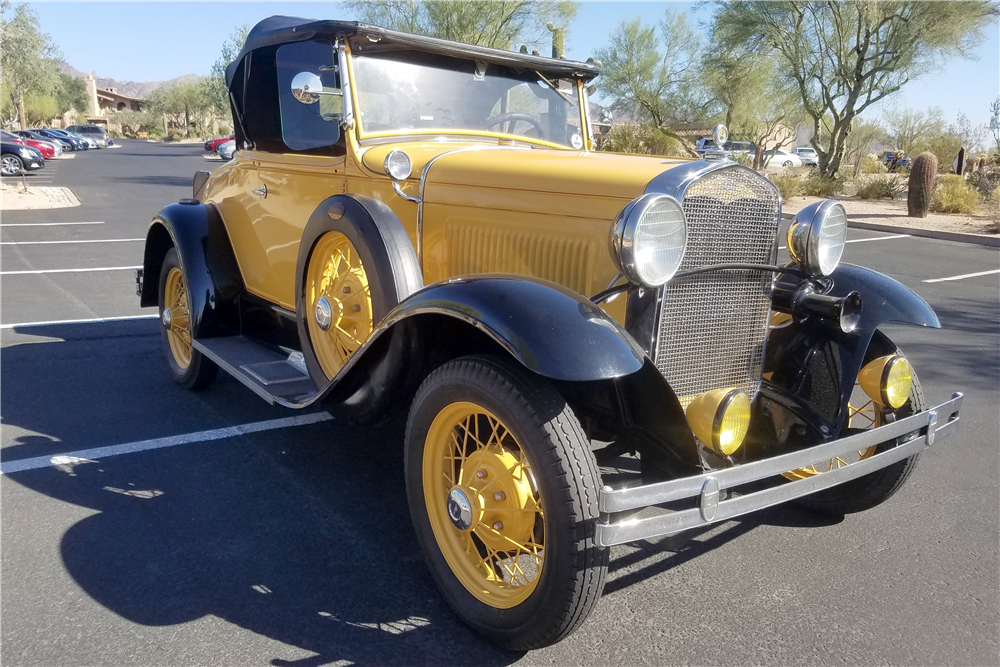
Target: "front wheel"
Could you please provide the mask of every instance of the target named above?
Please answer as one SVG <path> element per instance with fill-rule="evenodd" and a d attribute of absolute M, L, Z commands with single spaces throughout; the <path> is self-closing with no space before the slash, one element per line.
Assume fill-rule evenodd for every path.
<path fill-rule="evenodd" d="M 0 172 L 5 176 L 15 176 L 20 174 L 23 169 L 23 163 L 17 156 L 10 154 L 2 156 L 2 161 L 0 161 Z"/>
<path fill-rule="evenodd" d="M 792 162 L 790 161 L 786 161 L 781 165 L 785 168 L 789 168 L 793 166 Z"/>
<path fill-rule="evenodd" d="M 562 639 L 583 623 L 602 593 L 609 552 L 594 545 L 600 483 L 598 468 L 580 424 L 565 400 L 545 381 L 501 358 L 467 357 L 447 363 L 426 378 L 413 401 L 407 427 L 405 464 L 408 499 L 415 529 L 430 570 L 446 601 L 465 623 L 507 649 L 526 650 L 546 646 Z"/>

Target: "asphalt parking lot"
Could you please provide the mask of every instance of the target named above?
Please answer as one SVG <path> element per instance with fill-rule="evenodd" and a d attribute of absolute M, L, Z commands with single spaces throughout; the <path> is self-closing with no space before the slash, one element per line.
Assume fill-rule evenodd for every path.
<path fill-rule="evenodd" d="M 965 392 L 960 434 L 926 451 L 911 482 L 889 503 L 837 522 L 791 507 L 775 508 L 705 529 L 613 549 L 605 594 L 587 624 L 559 645 L 525 654 L 502 651 L 460 625 L 441 600 L 421 560 L 404 501 L 400 420 L 370 428 L 352 428 L 321 412 L 306 416 L 269 406 L 225 375 L 201 394 L 182 390 L 168 378 L 153 311 L 139 309 L 131 269 L 140 263 L 146 226 L 159 207 L 189 195 L 192 173 L 221 164 L 203 160 L 201 146 L 125 141 L 122 149 L 92 151 L 49 165 L 38 176 L 74 190 L 82 206 L 57 210 L 4 212 L 0 221 L 0 461 L 0 652 L 4 665 L 442 665 L 879 664 L 994 665 L 1000 652 L 1000 457 L 1000 274 L 1000 249 L 853 229 L 844 260 L 886 272 L 927 299 L 942 320 L 943 330 L 891 325 L 887 331 L 912 360 L 931 404 Z M 18 464 L 41 457 L 52 464 L 18 471 Z"/>

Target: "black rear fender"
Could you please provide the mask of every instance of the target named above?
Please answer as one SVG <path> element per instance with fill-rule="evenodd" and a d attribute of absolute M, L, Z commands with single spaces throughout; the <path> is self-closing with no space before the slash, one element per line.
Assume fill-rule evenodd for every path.
<path fill-rule="evenodd" d="M 191 313 L 192 336 L 201 338 L 219 335 L 229 335 L 240 330 L 237 299 L 244 287 L 227 232 L 214 206 L 194 203 L 168 205 L 153 220 L 148 228 L 143 261 L 143 281 L 140 303 L 142 307 L 158 306 L 159 278 L 164 256 L 171 247 L 176 248 L 188 288 Z"/>

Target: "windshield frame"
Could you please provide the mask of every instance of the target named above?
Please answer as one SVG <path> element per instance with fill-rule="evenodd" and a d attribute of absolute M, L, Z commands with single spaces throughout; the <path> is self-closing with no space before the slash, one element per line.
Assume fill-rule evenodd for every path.
<path fill-rule="evenodd" d="M 358 93 L 359 89 L 355 59 L 348 42 L 344 53 L 349 77 L 354 129 L 359 144 L 380 143 L 392 138 L 423 138 L 445 140 L 452 138 L 460 140 L 483 139 L 492 143 L 505 142 L 570 151 L 584 151 L 591 150 L 591 131 L 586 105 L 588 101 L 584 82 L 581 78 L 547 74 L 543 71 L 534 71 L 538 77 L 548 79 L 555 78 L 573 81 L 575 85 L 575 95 L 570 95 L 569 99 L 575 104 L 581 129 L 582 147 L 578 149 L 572 146 L 534 137 L 482 129 L 446 128 L 400 128 L 382 131 L 365 131 L 361 111 L 363 107 Z M 407 62 L 406 58 L 399 58 L 399 62 Z"/>

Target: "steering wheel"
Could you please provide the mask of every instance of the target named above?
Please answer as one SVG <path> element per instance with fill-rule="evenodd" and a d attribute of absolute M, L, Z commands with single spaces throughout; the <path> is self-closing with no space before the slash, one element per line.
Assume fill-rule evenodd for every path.
<path fill-rule="evenodd" d="M 541 118 L 526 113 L 514 112 L 508 112 L 493 117 L 486 120 L 484 124 L 484 128 L 492 128 L 509 121 L 523 121 L 533 126 L 538 134 L 538 138 L 544 138 L 544 130 Z"/>

